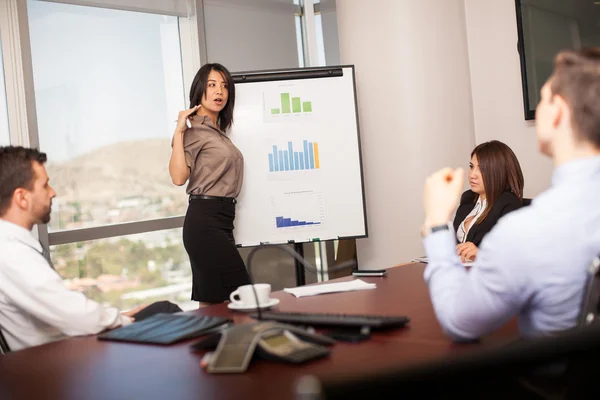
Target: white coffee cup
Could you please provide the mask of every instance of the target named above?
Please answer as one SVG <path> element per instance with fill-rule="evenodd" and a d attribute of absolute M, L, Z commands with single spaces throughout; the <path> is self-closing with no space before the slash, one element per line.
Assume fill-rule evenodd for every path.
<path fill-rule="evenodd" d="M 271 284 L 262 283 L 258 284 L 253 284 L 256 292 L 256 298 L 254 292 L 252 289 L 252 285 L 248 285 L 240 286 L 238 289 L 231 293 L 230 298 L 231 303 L 240 306 L 247 306 L 249 307 L 256 306 L 256 299 L 257 297 L 260 306 L 264 306 L 270 302 Z"/>

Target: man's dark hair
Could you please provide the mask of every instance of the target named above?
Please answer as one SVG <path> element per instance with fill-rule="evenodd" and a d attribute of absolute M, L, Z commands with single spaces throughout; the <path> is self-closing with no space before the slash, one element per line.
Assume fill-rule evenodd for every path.
<path fill-rule="evenodd" d="M 596 148 L 600 148 L 600 47 L 577 50 L 563 50 L 555 58 L 555 69 L 550 81 L 551 94 L 562 96 L 571 109 L 572 117 L 572 128 L 580 139 L 593 143 Z"/>
<path fill-rule="evenodd" d="M 33 169 L 33 162 L 37 162 L 43 164 L 47 161 L 47 157 L 45 153 L 40 152 L 36 149 L 26 148 L 19 146 L 6 146 L 0 148 L 0 216 L 4 215 L 10 206 L 13 195 L 16 189 L 21 188 L 32 190 L 35 179 L 35 173 Z"/>
<path fill-rule="evenodd" d="M 227 85 L 228 93 L 228 99 L 226 105 L 219 113 L 217 122 L 219 126 L 217 127 L 224 132 L 230 128 L 233 122 L 233 112 L 235 104 L 235 88 L 232 76 L 228 70 L 223 65 L 216 63 L 209 64 L 206 64 L 199 69 L 192 83 L 190 91 L 190 109 L 201 103 L 201 99 L 205 96 L 208 78 L 211 71 L 216 71 L 221 73 Z"/>

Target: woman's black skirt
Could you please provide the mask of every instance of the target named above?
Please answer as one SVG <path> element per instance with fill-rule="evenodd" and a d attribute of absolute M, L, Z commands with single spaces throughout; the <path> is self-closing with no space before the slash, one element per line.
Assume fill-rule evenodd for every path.
<path fill-rule="evenodd" d="M 233 234 L 235 214 L 235 200 L 224 198 L 230 201 L 214 198 L 216 199 L 191 199 L 186 214 L 183 229 L 183 242 L 190 259 L 193 279 L 192 300 L 207 303 L 218 303 L 229 299 L 230 294 L 240 286 L 250 283 L 248 273 L 243 261 L 235 245 Z"/>

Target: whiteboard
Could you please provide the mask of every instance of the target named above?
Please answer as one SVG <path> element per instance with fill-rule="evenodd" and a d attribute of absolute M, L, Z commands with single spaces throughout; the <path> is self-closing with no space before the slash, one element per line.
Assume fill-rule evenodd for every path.
<path fill-rule="evenodd" d="M 259 82 L 236 83 L 236 102 L 234 112 L 234 122 L 229 134 L 231 139 L 244 155 L 244 181 L 237 205 L 234 234 L 237 245 L 243 247 L 271 243 L 296 243 L 347 238 L 367 237 L 367 228 L 362 173 L 359 131 L 355 95 L 354 66 L 310 69 L 321 73 L 335 69 L 341 76 L 306 78 L 306 70 L 267 71 L 252 73 Z M 241 72 L 233 76 L 239 82 Z M 266 80 L 260 81 L 261 72 Z"/>

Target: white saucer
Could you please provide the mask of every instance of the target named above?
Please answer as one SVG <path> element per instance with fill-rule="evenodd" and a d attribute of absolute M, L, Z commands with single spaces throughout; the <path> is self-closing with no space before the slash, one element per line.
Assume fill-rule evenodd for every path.
<path fill-rule="evenodd" d="M 256 305 L 240 305 L 233 303 L 228 303 L 227 307 L 230 309 L 234 310 L 243 311 L 254 311 L 257 309 Z M 278 304 L 279 304 L 280 300 L 276 298 L 272 298 L 269 302 L 265 304 L 261 304 L 260 309 L 266 309 L 274 306 Z"/>

